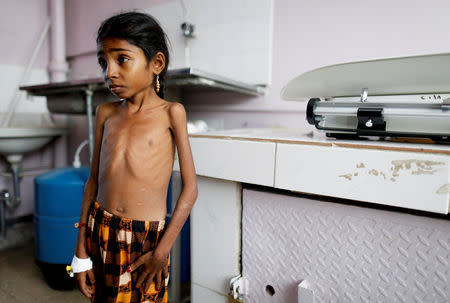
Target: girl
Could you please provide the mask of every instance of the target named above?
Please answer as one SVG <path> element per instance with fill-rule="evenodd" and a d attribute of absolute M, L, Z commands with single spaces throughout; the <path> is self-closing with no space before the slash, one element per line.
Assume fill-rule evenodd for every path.
<path fill-rule="evenodd" d="M 135 12 L 127 12 L 112 17 L 104 21 L 99 28 L 97 38 L 98 60 L 106 85 L 121 100 L 97 106 L 95 142 L 90 174 L 84 190 L 77 243 L 72 267 L 77 284 L 82 293 L 93 302 L 167 302 L 167 291 L 169 255 L 172 246 L 188 216 L 197 196 L 195 171 L 187 133 L 185 109 L 181 104 L 163 101 L 164 79 L 169 61 L 169 56 L 165 34 L 157 22 L 147 14 Z M 166 197 L 174 160 L 175 144 L 178 152 L 183 187 L 169 225 L 165 227 L 166 207 Z"/>

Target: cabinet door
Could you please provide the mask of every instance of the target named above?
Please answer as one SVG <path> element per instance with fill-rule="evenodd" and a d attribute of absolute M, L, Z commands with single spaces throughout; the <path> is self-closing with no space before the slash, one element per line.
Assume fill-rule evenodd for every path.
<path fill-rule="evenodd" d="M 245 303 L 284 302 L 302 302 L 298 299 L 297 285 L 305 280 L 314 294 L 316 302 L 450 302 L 450 220 L 422 216 L 415 216 L 398 212 L 368 208 L 327 201 L 314 200 L 307 198 L 243 189 L 242 260 L 243 276 L 248 279 L 249 288 Z"/>
<path fill-rule="evenodd" d="M 229 0 L 225 1 L 219 0 L 190 0 L 184 1 L 185 11 L 182 7 L 181 1 L 166 1 L 162 4 L 154 6 L 148 11 L 158 19 L 166 31 L 171 42 L 172 61 L 171 68 L 192 67 L 251 84 L 270 84 L 271 74 L 273 23 L 273 0 Z M 194 24 L 194 30 L 195 38 L 185 38 L 180 27 L 183 22 L 188 22 Z"/>

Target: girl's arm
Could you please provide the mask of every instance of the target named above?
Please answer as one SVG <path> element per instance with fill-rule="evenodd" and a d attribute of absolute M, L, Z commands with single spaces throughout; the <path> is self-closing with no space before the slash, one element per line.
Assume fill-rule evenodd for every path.
<path fill-rule="evenodd" d="M 92 203 L 96 198 L 98 186 L 98 170 L 100 151 L 103 133 L 103 125 L 105 120 L 106 114 L 105 108 L 108 104 L 102 104 L 97 107 L 96 112 L 96 126 L 94 148 L 91 167 L 90 174 L 85 186 L 81 209 L 80 222 L 83 223 L 79 228 L 77 242 L 75 249 L 75 254 L 78 258 L 83 259 L 88 258 L 86 247 L 86 232 L 89 209 Z M 95 280 L 93 271 L 92 269 L 85 272 L 75 274 L 75 279 L 80 290 L 86 297 L 90 298 L 93 294 L 93 290 L 91 286 L 95 283 Z M 89 278 L 90 284 L 89 286 L 87 282 Z"/>
<path fill-rule="evenodd" d="M 163 237 L 155 250 L 154 254 L 168 255 L 179 233 L 188 217 L 197 197 L 198 190 L 197 189 L 196 176 L 187 130 L 186 113 L 182 104 L 178 103 L 175 103 L 171 106 L 170 113 L 174 137 L 177 148 L 182 182 L 182 190 L 179 197 L 174 211 Z"/>
<path fill-rule="evenodd" d="M 169 111 L 175 143 L 177 147 L 179 163 L 183 186 L 174 211 L 162 238 L 155 250 L 146 258 L 139 258 L 135 263 L 130 266 L 131 271 L 148 262 L 148 268 L 151 268 L 152 272 L 148 272 L 148 275 L 141 275 L 136 284 L 136 287 L 144 286 L 146 291 L 155 277 L 156 281 L 156 288 L 161 289 L 161 280 L 167 276 L 167 259 L 171 249 L 179 233 L 188 217 L 197 197 L 197 190 L 196 175 L 191 151 L 187 131 L 186 113 L 182 104 L 178 103 L 173 103 Z"/>
<path fill-rule="evenodd" d="M 96 198 L 98 186 L 98 176 L 99 160 L 101 145 L 103 134 L 103 126 L 105 119 L 105 106 L 108 104 L 100 104 L 96 110 L 96 118 L 95 137 L 94 148 L 92 158 L 92 163 L 90 169 L 90 174 L 85 186 L 81 209 L 80 222 L 84 224 L 79 228 L 78 237 L 76 248 L 76 256 L 79 258 L 87 258 L 88 256 L 86 250 L 86 233 L 88 214 L 89 209 L 92 203 Z"/>

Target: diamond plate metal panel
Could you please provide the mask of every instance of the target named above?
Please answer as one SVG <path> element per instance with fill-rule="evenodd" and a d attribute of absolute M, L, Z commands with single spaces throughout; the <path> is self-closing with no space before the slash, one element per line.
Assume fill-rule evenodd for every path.
<path fill-rule="evenodd" d="M 315 294 L 315 302 L 450 302 L 450 220 L 417 216 L 396 212 L 379 210 L 245 189 L 243 193 L 243 212 L 242 233 L 243 239 L 242 256 L 243 276 L 249 280 L 249 295 L 245 299 L 245 303 L 284 302 L 297 302 L 297 286 L 303 279 L 308 282 Z M 270 289 L 270 285 L 275 292 L 272 296 Z"/>

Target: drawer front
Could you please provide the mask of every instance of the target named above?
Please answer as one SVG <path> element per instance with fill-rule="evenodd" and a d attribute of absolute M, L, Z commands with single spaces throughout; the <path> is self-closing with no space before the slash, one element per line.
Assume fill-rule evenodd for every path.
<path fill-rule="evenodd" d="M 204 138 L 190 138 L 190 143 L 197 175 L 240 182 L 269 186 L 273 186 L 275 157 L 275 143 L 246 141 L 242 140 L 231 140 Z M 174 170 L 179 171 L 179 164 L 177 159 L 174 165 Z"/>
<path fill-rule="evenodd" d="M 419 153 L 378 150 L 370 150 L 334 147 L 312 146 L 303 146 L 288 144 L 277 144 L 275 187 L 277 188 L 354 200 L 447 214 L 449 210 L 450 176 L 449 165 L 450 156 Z"/>

